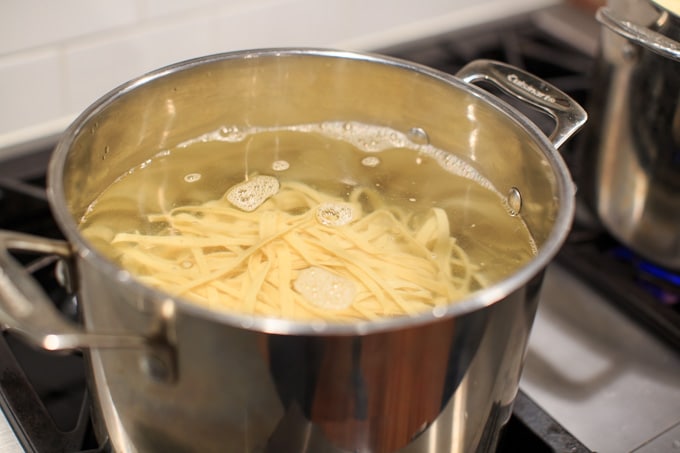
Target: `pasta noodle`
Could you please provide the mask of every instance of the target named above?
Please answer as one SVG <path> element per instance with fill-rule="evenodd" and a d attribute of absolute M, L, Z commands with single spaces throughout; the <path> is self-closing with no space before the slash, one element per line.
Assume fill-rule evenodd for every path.
<path fill-rule="evenodd" d="M 536 254 L 536 244 L 522 217 L 511 213 L 505 195 L 457 153 L 410 140 L 408 135 L 392 128 L 355 122 L 330 122 L 275 126 L 221 127 L 161 151 L 117 177 L 91 203 L 80 218 L 81 233 L 92 245 L 144 283 L 215 310 L 286 319 L 349 322 L 422 313 L 461 300 L 471 292 L 507 277 Z"/>
<path fill-rule="evenodd" d="M 146 220 L 156 226 L 153 232 L 118 232 L 110 242 L 123 265 L 145 283 L 211 308 L 255 315 L 301 320 L 320 319 L 343 322 L 374 319 L 389 316 L 413 315 L 456 300 L 484 284 L 465 253 L 451 236 L 448 216 L 441 208 L 433 207 L 425 212 L 416 213 L 386 203 L 375 191 L 358 187 L 345 200 L 326 194 L 301 183 L 285 181 L 257 201 L 257 208 L 239 209 L 227 196 L 196 205 L 178 207 L 163 213 L 148 215 Z"/>

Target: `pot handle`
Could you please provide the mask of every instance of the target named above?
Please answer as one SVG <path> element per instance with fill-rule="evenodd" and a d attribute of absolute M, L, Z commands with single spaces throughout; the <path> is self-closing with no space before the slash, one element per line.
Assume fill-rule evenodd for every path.
<path fill-rule="evenodd" d="M 596 12 L 596 18 L 600 23 L 619 35 L 662 56 L 676 61 L 680 61 L 680 43 L 646 27 L 635 24 L 620 17 L 609 8 L 603 7 Z"/>
<path fill-rule="evenodd" d="M 67 320 L 55 307 L 36 281 L 22 265 L 10 254 L 10 250 L 21 251 L 47 255 L 55 255 L 64 259 L 71 259 L 72 251 L 67 242 L 38 237 L 20 233 L 0 230 L 0 327 L 18 332 L 34 344 L 46 350 L 68 350 L 86 347 L 95 348 L 118 348 L 141 347 L 148 344 L 148 340 L 141 336 L 118 334 L 88 333 L 83 327 Z"/>
<path fill-rule="evenodd" d="M 555 122 L 555 128 L 549 138 L 557 149 L 584 125 L 587 119 L 587 114 L 583 108 L 569 96 L 554 86 L 535 76 L 523 70 L 508 64 L 492 60 L 481 59 L 470 62 L 456 73 L 457 77 L 468 83 L 483 81 L 492 83 L 508 94 L 521 101 L 531 105 L 548 114 Z"/>

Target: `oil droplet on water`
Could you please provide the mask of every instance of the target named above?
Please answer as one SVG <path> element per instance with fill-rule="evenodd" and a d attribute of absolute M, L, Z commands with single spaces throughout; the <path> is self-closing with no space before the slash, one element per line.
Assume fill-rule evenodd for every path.
<path fill-rule="evenodd" d="M 290 165 L 288 161 L 282 160 L 277 160 L 272 163 L 272 169 L 275 171 L 284 171 L 290 168 Z"/>
<path fill-rule="evenodd" d="M 338 310 L 343 309 L 351 305 L 356 295 L 357 289 L 354 282 L 334 273 L 322 268 L 314 266 L 301 270 L 293 285 L 294 289 L 312 304 L 318 307 L 326 309 Z"/>
<path fill-rule="evenodd" d="M 363 158 L 361 161 L 362 165 L 366 167 L 377 167 L 380 163 L 381 162 L 379 158 L 375 156 L 370 156 Z"/>
<path fill-rule="evenodd" d="M 263 175 L 259 175 L 234 186 L 227 192 L 226 197 L 228 201 L 241 210 L 248 212 L 254 211 L 265 201 L 270 197 L 274 195 L 278 192 L 280 186 L 278 181 L 275 177 Z"/>
<path fill-rule="evenodd" d="M 184 176 L 184 181 L 188 183 L 191 183 L 199 181 L 201 178 L 202 177 L 200 173 L 191 173 Z"/>
<path fill-rule="evenodd" d="M 319 205 L 316 211 L 316 218 L 319 223 L 328 226 L 341 226 L 347 224 L 353 220 L 354 215 L 352 206 L 348 204 L 327 202 Z"/>

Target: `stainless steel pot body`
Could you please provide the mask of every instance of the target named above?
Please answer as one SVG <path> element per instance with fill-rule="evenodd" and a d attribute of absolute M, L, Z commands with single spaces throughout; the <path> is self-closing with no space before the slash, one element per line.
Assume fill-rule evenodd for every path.
<path fill-rule="evenodd" d="M 199 59 L 157 71 L 114 90 L 83 113 L 67 131 L 56 150 L 49 169 L 49 198 L 68 243 L 49 241 L 6 232 L 0 235 L 0 294 L 2 323 L 47 349 L 87 348 L 98 432 L 119 452 L 173 451 L 418 452 L 494 451 L 501 426 L 507 421 L 517 389 L 543 271 L 564 240 L 572 221 L 574 188 L 556 148 L 585 122 L 584 112 L 554 88 L 518 70 L 493 62 L 473 62 L 456 78 L 409 63 L 368 55 L 333 51 L 288 49 L 233 53 Z M 502 193 L 511 193 L 518 208 L 539 247 L 536 258 L 504 280 L 442 310 L 413 317 L 345 325 L 310 323 L 247 317 L 212 311 L 143 285 L 92 247 L 78 232 L 78 221 L 94 197 L 124 172 L 163 149 L 225 124 L 300 124 L 333 119 L 383 124 L 402 131 L 417 127 L 427 132 L 431 143 L 473 163 Z M 63 255 L 82 306 L 83 327 L 63 322 L 8 252 L 11 248 Z M 550 140 L 519 113 L 470 82 L 486 79 L 551 113 L 558 125 Z M 427 188 L 448 197 L 445 186 Z"/>
<path fill-rule="evenodd" d="M 598 17 L 603 24 L 601 54 L 598 63 L 586 151 L 596 155 L 596 163 L 593 172 L 593 204 L 598 216 L 607 229 L 622 242 L 650 260 L 670 268 L 680 269 L 680 18 L 666 10 L 653 10 L 651 2 L 640 0 L 624 7 L 615 4 L 600 11 Z"/>

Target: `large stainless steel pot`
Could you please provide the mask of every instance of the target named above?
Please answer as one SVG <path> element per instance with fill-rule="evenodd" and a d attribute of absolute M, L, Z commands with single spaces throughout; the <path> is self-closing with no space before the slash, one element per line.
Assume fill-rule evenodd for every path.
<path fill-rule="evenodd" d="M 585 122 L 585 111 L 552 87 L 519 70 L 497 63 L 479 60 L 463 69 L 458 78 L 402 61 L 357 53 L 295 49 L 239 52 L 207 57 L 165 68 L 117 88 L 89 108 L 69 127 L 56 149 L 49 168 L 49 201 L 68 242 L 53 241 L 7 232 L 1 233 L 0 322 L 46 349 L 87 348 L 99 436 L 108 435 L 116 452 L 138 451 L 405 452 L 492 451 L 515 397 L 543 271 L 568 234 L 574 209 L 574 187 L 556 148 Z M 299 124 L 333 119 L 377 123 L 405 131 L 416 126 L 426 131 L 433 145 L 458 151 L 501 190 L 508 192 L 540 248 L 533 260 L 506 279 L 442 310 L 411 317 L 344 325 L 306 323 L 232 315 L 209 310 L 143 285 L 91 247 L 78 232 L 77 222 L 94 197 L 123 172 L 169 146 L 225 124 Z M 82 306 L 83 327 L 69 324 L 57 314 L 29 276 L 7 252 L 12 249 L 58 254 L 69 263 L 70 275 Z M 550 140 L 514 109 L 469 82 L 487 80 L 550 113 L 558 123 Z"/>
<path fill-rule="evenodd" d="M 605 227 L 622 242 L 650 260 L 671 268 L 680 269 L 680 15 L 678 2 L 636 0 L 625 2 L 612 2 L 608 7 L 600 9 L 597 16 L 603 26 L 601 53 L 596 78 L 587 143 L 585 153 L 598 156 L 593 175 L 593 206 Z M 663 7 L 675 4 L 675 11 Z"/>

